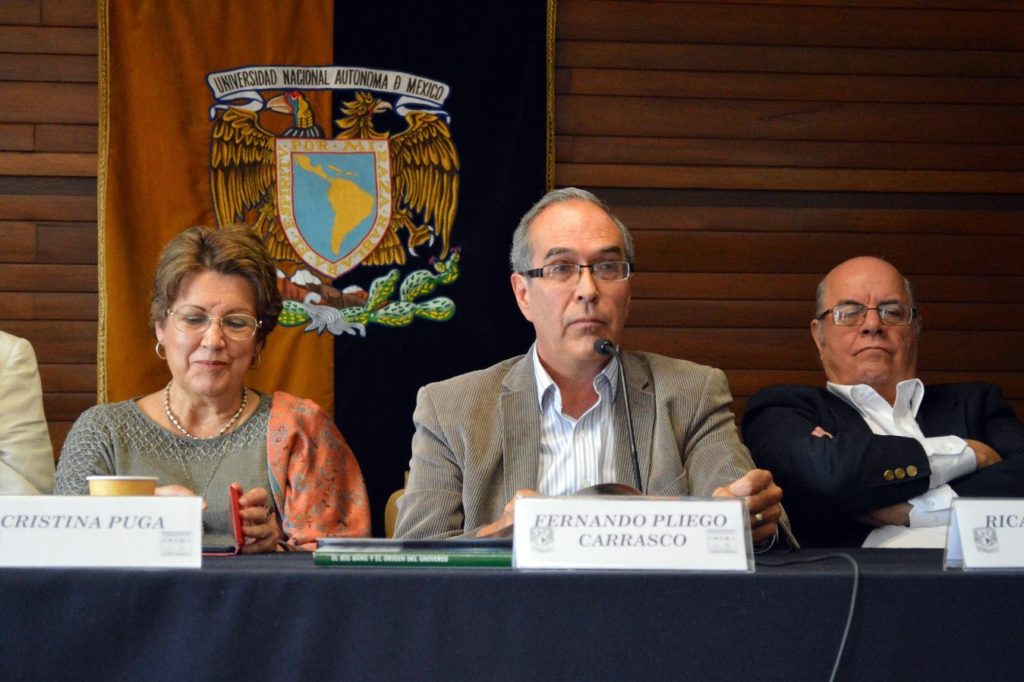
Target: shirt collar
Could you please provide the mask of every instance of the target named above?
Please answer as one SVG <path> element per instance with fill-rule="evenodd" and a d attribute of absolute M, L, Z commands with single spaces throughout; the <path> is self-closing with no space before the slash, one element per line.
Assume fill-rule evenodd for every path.
<path fill-rule="evenodd" d="M 922 381 L 918 378 L 900 381 L 897 385 L 897 394 L 895 403 L 892 407 L 894 413 L 908 413 L 915 418 L 923 398 L 925 388 Z M 827 382 L 827 389 L 855 408 L 863 408 L 869 403 L 884 400 L 876 390 L 867 384 L 845 385 Z"/>
<path fill-rule="evenodd" d="M 556 399 L 560 410 L 560 394 L 557 386 L 541 363 L 534 343 L 531 347 L 530 352 L 537 388 L 538 405 L 544 410 L 545 398 L 549 395 Z M 617 376 L 618 360 L 613 354 L 611 359 L 594 379 L 594 387 L 600 396 L 607 390 L 609 399 L 614 400 L 617 393 L 617 382 L 613 379 Z"/>

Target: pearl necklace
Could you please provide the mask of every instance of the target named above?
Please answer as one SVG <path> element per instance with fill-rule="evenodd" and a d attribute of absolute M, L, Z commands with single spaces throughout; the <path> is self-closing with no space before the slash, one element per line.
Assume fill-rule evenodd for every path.
<path fill-rule="evenodd" d="M 184 435 L 193 440 L 206 440 L 223 435 L 240 417 L 245 409 L 247 398 L 247 390 L 243 385 L 241 400 L 241 405 L 231 418 L 224 425 L 216 435 L 200 438 L 192 434 L 181 425 L 170 409 L 169 400 L 169 393 L 172 382 L 169 382 L 164 391 L 164 412 L 169 421 Z"/>

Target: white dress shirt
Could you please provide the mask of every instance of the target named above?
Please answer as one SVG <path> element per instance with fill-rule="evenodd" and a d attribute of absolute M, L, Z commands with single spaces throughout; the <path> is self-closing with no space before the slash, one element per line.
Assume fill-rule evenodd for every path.
<path fill-rule="evenodd" d="M 546 496 L 569 495 L 594 484 L 615 482 L 616 466 L 612 445 L 615 441 L 615 435 L 612 410 L 617 389 L 615 380 L 618 360 L 614 357 L 595 378 L 593 384 L 599 399 L 576 420 L 562 413 L 562 397 L 558 387 L 543 367 L 534 346 L 531 350 L 541 417 L 541 435 L 537 492 Z"/>
<path fill-rule="evenodd" d="M 925 437 L 916 421 L 916 415 L 924 396 L 925 386 L 916 378 L 898 383 L 895 404 L 891 405 L 871 387 L 865 384 L 851 385 L 827 384 L 828 390 L 855 408 L 875 434 L 915 438 L 922 446 L 928 456 L 931 472 L 928 491 L 907 501 L 913 506 L 910 515 L 910 527 L 888 526 L 874 530 L 863 543 L 865 547 L 885 546 L 892 547 L 943 547 L 952 499 L 957 496 L 947 482 L 973 472 L 976 467 L 976 456 L 964 439 L 954 435 Z"/>

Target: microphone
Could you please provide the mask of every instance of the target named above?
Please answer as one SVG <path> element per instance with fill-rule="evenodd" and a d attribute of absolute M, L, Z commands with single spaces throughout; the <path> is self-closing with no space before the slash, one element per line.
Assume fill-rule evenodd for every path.
<path fill-rule="evenodd" d="M 641 478 L 634 429 L 634 425 L 631 413 L 624 371 L 624 365 L 622 355 L 613 343 L 608 338 L 599 338 L 594 344 L 594 349 L 598 354 L 606 356 L 614 356 L 618 361 L 618 371 L 620 386 L 624 401 L 629 437 L 631 459 L 638 489 L 643 494 L 642 480 Z"/>

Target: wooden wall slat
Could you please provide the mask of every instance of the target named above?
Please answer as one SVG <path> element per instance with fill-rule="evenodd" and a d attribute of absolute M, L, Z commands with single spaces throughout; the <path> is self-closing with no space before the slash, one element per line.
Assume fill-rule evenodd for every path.
<path fill-rule="evenodd" d="M 98 260 L 98 248 L 95 223 L 70 223 L 58 224 L 42 223 L 37 227 L 38 241 L 38 252 L 37 263 L 97 264 Z"/>
<path fill-rule="evenodd" d="M 803 45 L 847 47 L 891 47 L 1024 50 L 1024 12 L 956 11 L 956 21 L 950 21 L 949 11 L 867 7 L 836 7 L 745 4 L 741 5 L 721 5 L 714 3 L 603 2 L 578 0 L 564 0 L 558 3 L 558 38 L 565 40 L 617 40 L 625 42 L 732 43 L 759 45 Z"/>
<path fill-rule="evenodd" d="M 740 189 L 788 191 L 820 191 L 879 192 L 900 190 L 919 193 L 978 192 L 1017 193 L 1024 192 L 1024 172 L 938 171 L 908 171 L 844 169 L 811 169 L 744 167 L 701 167 L 595 164 L 570 164 L 558 163 L 555 172 L 565 184 L 595 187 L 649 187 L 679 189 L 703 188 L 708 189 Z"/>
<path fill-rule="evenodd" d="M 10 291 L 35 292 L 98 292 L 97 266 L 92 265 L 11 264 L 0 267 L 0 292 Z"/>
<path fill-rule="evenodd" d="M 646 164 L 682 166 L 747 166 L 829 168 L 1018 171 L 1024 170 L 1024 145 L 895 143 L 786 140 L 736 140 L 705 138 L 689 138 L 561 135 L 556 144 L 556 160 L 562 164 Z"/>
<path fill-rule="evenodd" d="M 0 6 L 0 24 L 10 24 L 14 25 L 18 24 L 31 25 L 39 24 L 41 16 L 40 0 L 6 0 Z M 0 41 L 0 45 L 4 44 Z"/>
<path fill-rule="evenodd" d="M 36 126 L 35 151 L 87 152 L 95 153 L 97 149 L 98 125 L 41 125 Z"/>
<path fill-rule="evenodd" d="M 0 222 L 0 244 L 2 244 L 2 255 L 0 255 L 0 262 L 20 262 L 25 263 L 34 261 L 36 253 L 36 246 L 35 242 L 36 236 L 35 226 L 29 223 L 13 222 Z"/>
<path fill-rule="evenodd" d="M 94 84 L 72 83 L 50 83 L 9 81 L 0 83 L 0 101 L 4 101 L 4 107 L 0 108 L 0 122 L 22 123 L 30 121 L 36 123 L 67 123 L 96 124 L 98 120 L 98 87 Z"/>
<path fill-rule="evenodd" d="M 972 77 L 1024 78 L 1024 52 L 993 50 L 895 49 L 850 48 L 816 46 L 798 47 L 791 46 L 624 42 L 559 40 L 555 56 L 558 67 L 606 67 L 655 70 L 694 70 L 714 72 L 746 72 L 899 76 Z"/>
<path fill-rule="evenodd" d="M 75 28 L 20 26 L 0 26 L 0 45 L 4 46 L 4 52 L 31 54 L 98 55 L 98 31 L 94 28 Z"/>
<path fill-rule="evenodd" d="M 42 0 L 42 23 L 46 25 L 97 27 L 97 9 L 94 3 L 88 2 L 70 2 L 66 0 Z"/>
<path fill-rule="evenodd" d="M 94 56 L 87 56 L 40 54 L 29 55 L 21 54 L 6 54 L 0 62 L 0 80 L 13 81 L 38 81 L 44 74 L 48 82 L 70 82 L 97 83 L 98 59 Z"/>
<path fill-rule="evenodd" d="M 975 210 L 943 208 L 844 208 L 810 207 L 791 208 L 786 206 L 754 207 L 665 205 L 661 206 L 633 205 L 613 206 L 615 214 L 634 230 L 711 231 L 718 232 L 749 231 L 752 224 L 761 232 L 814 232 L 821 233 L 844 232 L 871 233 L 1020 235 L 1022 230 L 1022 210 Z"/>
<path fill-rule="evenodd" d="M 664 99 L 578 95 L 561 95 L 556 98 L 556 133 L 571 135 L 705 137 L 728 139 L 782 139 L 859 142 L 922 142 L 927 143 L 1024 144 L 1023 107 L 1006 105 L 967 105 L 879 103 L 825 103 L 782 101 Z"/>
<path fill-rule="evenodd" d="M 39 368 L 41 380 L 45 390 L 57 393 L 84 393 L 95 392 L 97 377 L 96 373 L 97 369 L 95 364 L 81 364 L 75 365 L 61 364 L 57 365 L 51 364 L 40 364 Z"/>
<path fill-rule="evenodd" d="M 1024 82 L 1016 78 L 986 78 L 888 77 L 873 76 L 741 73 L 725 73 L 718 71 L 657 71 L 629 69 L 559 69 L 556 74 L 560 92 L 573 95 L 617 95 L 630 97 L 783 100 L 809 102 L 881 102 L 967 104 L 1024 104 Z"/>
<path fill-rule="evenodd" d="M 0 298 L 0 329 L 5 320 L 97 320 L 98 296 L 92 293 L 49 292 L 45 293 L 4 291 Z"/>
<path fill-rule="evenodd" d="M 55 461 L 59 460 L 60 451 L 73 424 L 73 421 L 58 421 L 47 415 L 49 432 L 54 451 L 54 457 Z"/>
<path fill-rule="evenodd" d="M 953 276 L 976 274 L 978 265 L 973 258 L 965 258 L 963 254 L 972 254 L 985 264 L 985 272 L 994 275 L 1020 275 L 1024 261 L 1024 236 L 865 234 L 861 233 L 816 235 L 812 234 L 709 233 L 689 232 L 681 237 L 666 231 L 638 231 L 635 235 L 638 269 L 649 271 L 676 272 L 811 272 L 826 273 L 838 260 L 866 253 L 881 255 L 897 263 L 914 263 L 914 269 L 906 274 L 926 273 Z"/>
<path fill-rule="evenodd" d="M 938 9 L 959 10 L 969 9 L 1007 12 L 1021 9 L 1018 4 L 1004 0 L 756 0 L 756 4 L 767 6 L 777 5 L 794 6 L 829 6 L 896 9 L 925 9 L 934 10 Z M 752 4 L 750 0 L 714 0 L 719 4 Z M 691 3 L 695 0 L 657 0 L 663 2 L 686 2 Z"/>
<path fill-rule="evenodd" d="M 0 124 L 0 149 L 7 150 L 12 150 L 27 151 L 33 149 L 34 126 L 26 124 Z"/>
<path fill-rule="evenodd" d="M 632 284 L 633 296 L 637 298 L 698 300 L 703 299 L 791 300 L 812 302 L 816 286 L 827 270 L 822 270 L 820 274 L 793 274 L 780 271 L 773 273 L 671 273 L 641 272 L 636 275 Z M 953 283 L 947 275 L 922 275 L 907 270 L 919 301 L 940 302 L 959 302 L 977 305 L 1008 303 L 1024 303 L 1024 276 L 958 275 Z"/>
<path fill-rule="evenodd" d="M 47 195 L 62 196 L 66 195 L 83 196 L 91 196 L 96 193 L 97 180 L 93 177 L 57 176 L 30 176 L 8 175 L 0 173 L 0 195 Z"/>
<path fill-rule="evenodd" d="M 6 292 L 0 298 L 0 321 L 11 319 L 35 319 L 33 307 L 33 293 L 25 292 Z"/>
<path fill-rule="evenodd" d="M 97 157 L 95 153 L 90 154 L 74 153 L 46 153 L 0 152 L 0 172 L 8 175 L 96 177 L 97 171 Z"/>
<path fill-rule="evenodd" d="M 69 393 L 47 392 L 44 396 L 44 410 L 48 420 L 65 421 L 73 422 L 83 411 L 96 404 L 96 397 L 94 392 Z"/>
<path fill-rule="evenodd" d="M 15 195 L 0 195 L 0 214 L 9 219 L 51 221 L 95 221 L 97 213 L 97 200 L 95 196 Z"/>

